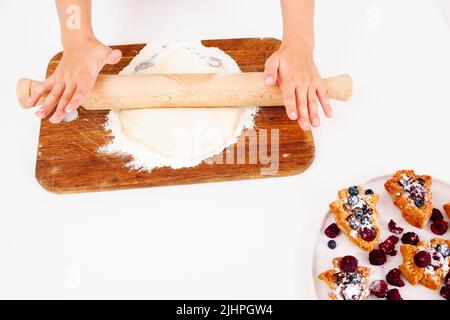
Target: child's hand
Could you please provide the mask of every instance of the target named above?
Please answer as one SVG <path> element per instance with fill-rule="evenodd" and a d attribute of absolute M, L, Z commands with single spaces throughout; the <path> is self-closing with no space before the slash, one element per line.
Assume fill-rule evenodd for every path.
<path fill-rule="evenodd" d="M 264 78 L 266 85 L 274 85 L 278 82 L 281 89 L 286 110 L 288 117 L 292 120 L 298 120 L 301 129 L 307 131 L 311 129 L 311 125 L 317 128 L 320 124 L 317 101 L 319 100 L 324 112 L 327 117 L 332 117 L 332 112 L 330 104 L 322 84 L 322 80 L 313 59 L 312 50 L 305 49 L 302 45 L 283 43 L 278 51 L 273 54 L 266 62 Z"/>
<path fill-rule="evenodd" d="M 28 102 L 33 106 L 43 94 L 49 93 L 44 103 L 36 113 L 39 118 L 45 118 L 56 108 L 55 112 L 49 120 L 53 123 L 58 123 L 64 118 L 66 114 L 75 111 L 85 100 L 89 94 L 95 83 L 99 73 L 105 64 L 115 64 L 119 62 L 122 55 L 119 50 L 113 50 L 95 39 L 83 39 L 74 41 L 65 47 L 62 59 L 54 73 L 41 85 L 37 86 Z"/>

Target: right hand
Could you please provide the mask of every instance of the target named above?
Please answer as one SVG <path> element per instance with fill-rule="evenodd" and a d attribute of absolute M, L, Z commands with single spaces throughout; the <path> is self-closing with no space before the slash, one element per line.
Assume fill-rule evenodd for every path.
<path fill-rule="evenodd" d="M 44 103 L 36 113 L 39 118 L 46 118 L 54 109 L 55 111 L 48 121 L 55 124 L 61 122 L 66 114 L 74 112 L 85 101 L 96 82 L 99 73 L 106 64 L 116 64 L 121 60 L 122 54 L 120 50 L 113 50 L 95 39 L 84 39 L 75 42 L 65 47 L 62 59 L 55 71 L 50 77 L 41 84 L 35 87 L 28 102 L 30 106 L 34 106 L 43 95 L 48 94 Z"/>

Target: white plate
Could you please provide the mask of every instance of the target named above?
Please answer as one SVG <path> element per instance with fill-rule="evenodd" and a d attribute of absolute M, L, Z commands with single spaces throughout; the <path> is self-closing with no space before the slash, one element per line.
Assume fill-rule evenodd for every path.
<path fill-rule="evenodd" d="M 364 251 L 352 243 L 347 238 L 342 232 L 334 239 L 338 246 L 333 250 L 327 247 L 327 243 L 330 239 L 324 233 L 325 228 L 330 224 L 334 222 L 334 217 L 329 211 L 325 218 L 315 244 L 313 263 L 313 273 L 316 296 L 319 299 L 329 299 L 328 293 L 329 289 L 326 283 L 318 279 L 318 275 L 327 270 L 332 268 L 332 259 L 336 257 L 341 257 L 347 255 L 354 255 L 358 260 L 360 265 L 372 268 L 373 272 L 370 282 L 377 279 L 381 279 L 386 280 L 385 276 L 388 271 L 399 266 L 402 262 L 402 256 L 399 249 L 401 244 L 400 240 L 396 245 L 397 255 L 393 257 L 387 255 L 387 262 L 382 266 L 371 266 L 368 259 L 368 253 Z M 385 191 L 384 184 L 391 176 L 385 176 L 374 179 L 363 185 L 364 189 L 373 189 L 375 193 L 380 195 L 380 199 L 377 206 L 380 213 L 380 227 L 381 231 L 379 242 L 383 241 L 393 234 L 388 229 L 388 223 L 392 218 L 397 224 L 397 226 L 404 228 L 404 232 L 412 231 L 418 234 L 421 240 L 427 241 L 435 237 L 450 239 L 450 229 L 446 234 L 439 236 L 432 233 L 430 229 L 431 221 L 423 230 L 412 226 L 407 223 L 402 216 L 401 213 L 393 203 L 390 195 Z M 419 284 L 415 286 L 410 285 L 404 277 L 401 277 L 405 283 L 405 287 L 399 288 L 389 285 L 389 289 L 398 288 L 404 300 L 413 299 L 442 299 L 439 294 L 439 290 L 433 291 Z M 448 222 L 448 218 L 442 208 L 444 204 L 450 202 L 450 184 L 434 179 L 433 180 L 432 188 L 434 207 L 442 211 L 444 217 Z M 377 299 L 375 296 L 368 299 Z M 397 235 L 400 239 L 402 234 Z"/>

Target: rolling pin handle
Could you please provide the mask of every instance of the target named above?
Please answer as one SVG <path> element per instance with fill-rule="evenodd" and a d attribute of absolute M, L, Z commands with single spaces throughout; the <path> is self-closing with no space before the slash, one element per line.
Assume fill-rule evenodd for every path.
<path fill-rule="evenodd" d="M 29 79 L 25 78 L 21 78 L 18 82 L 17 87 L 17 95 L 18 101 L 21 107 L 25 109 L 29 109 L 34 107 L 28 104 L 28 101 L 31 96 L 32 89 L 35 85 L 39 84 L 39 82 Z M 36 104 L 40 104 L 42 103 L 42 99 Z"/>
<path fill-rule="evenodd" d="M 337 76 L 328 78 L 323 80 L 324 85 L 327 97 L 333 99 L 341 101 L 347 101 L 351 98 L 353 90 L 353 82 L 351 77 L 347 74 L 343 74 Z"/>

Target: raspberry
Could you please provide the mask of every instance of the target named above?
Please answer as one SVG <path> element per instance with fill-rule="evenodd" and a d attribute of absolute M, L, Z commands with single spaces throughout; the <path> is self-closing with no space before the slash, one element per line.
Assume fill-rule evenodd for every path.
<path fill-rule="evenodd" d="M 448 222 L 444 220 L 437 220 L 431 224 L 431 230 L 434 234 L 438 235 L 442 235 L 446 233 L 448 229 Z"/>
<path fill-rule="evenodd" d="M 325 230 L 325 235 L 330 238 L 334 238 L 338 236 L 339 234 L 339 229 L 335 223 L 331 223 Z"/>
<path fill-rule="evenodd" d="M 375 229 L 371 227 L 363 227 L 358 230 L 358 233 L 363 240 L 369 242 L 373 241 L 376 237 L 377 233 Z"/>
<path fill-rule="evenodd" d="M 387 300 L 403 300 L 398 289 L 392 289 L 388 291 L 386 297 Z"/>
<path fill-rule="evenodd" d="M 430 265 L 431 261 L 431 255 L 427 252 L 422 250 L 422 251 L 417 252 L 414 257 L 414 261 L 417 266 L 421 268 L 424 268 Z"/>
<path fill-rule="evenodd" d="M 373 249 L 369 254 L 369 260 L 371 265 L 383 265 L 387 261 L 385 253 L 382 250 L 378 249 Z"/>
<path fill-rule="evenodd" d="M 398 253 L 397 252 L 395 249 L 395 246 L 399 239 L 397 236 L 391 235 L 393 236 L 388 237 L 388 239 L 383 242 L 382 241 L 379 245 L 379 249 L 383 251 L 384 253 L 389 255 L 394 256 Z"/>
<path fill-rule="evenodd" d="M 395 234 L 401 234 L 404 230 L 403 228 L 399 227 L 397 227 L 396 222 L 395 222 L 391 219 L 389 223 L 388 222 L 388 227 L 389 231 Z"/>
<path fill-rule="evenodd" d="M 440 294 L 444 299 L 449 300 L 450 300 L 450 286 L 446 285 L 447 286 L 443 286 L 440 291 Z"/>
<path fill-rule="evenodd" d="M 356 271 L 358 264 L 358 260 L 354 257 L 349 255 L 343 257 L 340 263 L 340 267 L 342 271 L 349 273 L 354 272 Z"/>
<path fill-rule="evenodd" d="M 450 286 L 450 271 L 449 271 L 446 276 L 444 281 L 444 285 L 449 286 Z"/>
<path fill-rule="evenodd" d="M 420 240 L 418 235 L 416 233 L 412 232 L 408 232 L 404 234 L 403 235 L 401 239 L 401 240 L 403 244 L 417 245 L 417 244 Z"/>
<path fill-rule="evenodd" d="M 443 216 L 440 210 L 435 208 L 432 211 L 431 219 L 433 222 L 441 220 L 443 220 Z"/>
<path fill-rule="evenodd" d="M 387 273 L 386 278 L 388 284 L 399 287 L 403 287 L 405 285 L 404 281 L 400 278 L 401 272 L 398 268 L 394 268 Z"/>
<path fill-rule="evenodd" d="M 379 298 L 385 298 L 388 290 L 388 287 L 386 282 L 382 280 L 376 280 L 370 284 L 370 293 L 375 296 Z"/>

